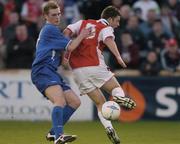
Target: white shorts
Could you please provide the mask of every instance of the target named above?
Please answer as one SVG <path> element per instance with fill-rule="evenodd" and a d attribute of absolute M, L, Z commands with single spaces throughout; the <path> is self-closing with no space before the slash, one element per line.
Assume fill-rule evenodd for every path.
<path fill-rule="evenodd" d="M 93 66 L 78 68 L 73 70 L 73 75 L 74 73 L 75 80 L 78 85 L 79 89 L 81 93 L 82 94 L 86 94 L 97 88 L 99 88 L 103 86 L 106 82 L 114 76 L 114 74 L 109 70 L 108 70 L 106 65 L 100 65 L 98 66 Z"/>

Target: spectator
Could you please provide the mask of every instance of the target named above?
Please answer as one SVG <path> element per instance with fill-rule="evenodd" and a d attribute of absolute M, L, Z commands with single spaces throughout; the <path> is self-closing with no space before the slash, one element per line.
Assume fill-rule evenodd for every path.
<path fill-rule="evenodd" d="M 141 31 L 143 32 L 145 37 L 147 38 L 148 34 L 152 31 L 152 26 L 154 22 L 158 17 L 158 16 L 155 11 L 155 10 L 152 9 L 148 11 L 147 14 L 147 20 L 141 23 L 140 26 Z"/>
<path fill-rule="evenodd" d="M 139 8 L 135 8 L 134 10 L 133 8 L 134 15 L 138 17 L 138 20 L 141 25 L 144 21 L 142 18 L 142 10 Z"/>
<path fill-rule="evenodd" d="M 140 0 L 136 2 L 135 2 L 133 6 L 133 8 L 140 8 L 142 11 L 142 18 L 145 22 L 147 19 L 147 14 L 149 10 L 155 10 L 156 14 L 159 15 L 160 13 L 160 9 L 157 2 L 153 0 Z"/>
<path fill-rule="evenodd" d="M 27 28 L 25 24 L 20 24 L 16 26 L 15 31 L 16 36 L 7 43 L 7 53 L 6 64 L 7 68 L 31 68 L 32 63 L 33 59 L 33 56 L 35 48 L 35 43 L 33 39 L 28 36 L 28 33 Z"/>
<path fill-rule="evenodd" d="M 146 60 L 141 64 L 141 68 L 140 69 L 142 74 L 146 76 L 157 76 L 159 73 L 161 69 L 161 65 L 159 61 L 157 53 L 154 51 L 150 51 L 147 55 Z"/>
<path fill-rule="evenodd" d="M 78 22 L 76 21 L 80 20 L 80 13 L 77 5 L 75 0 L 64 0 L 64 16 L 67 23 L 67 25 L 73 23 Z"/>
<path fill-rule="evenodd" d="M 28 28 L 28 32 L 30 36 L 34 38 L 36 41 L 36 39 L 38 35 L 37 27 L 36 23 L 37 23 L 39 18 L 41 14 L 40 7 L 38 4 L 39 4 L 39 1 L 35 0 L 28 0 L 23 4 L 22 8 L 21 15 L 23 21 L 25 21 Z"/>
<path fill-rule="evenodd" d="M 140 51 L 139 53 L 139 48 L 137 44 L 135 43 L 134 42 L 132 37 L 130 33 L 128 32 L 124 32 L 121 36 L 121 49 L 120 51 L 123 59 L 128 66 L 129 69 L 138 69 L 139 61 L 140 57 L 139 56 Z"/>
<path fill-rule="evenodd" d="M 18 23 L 19 23 L 20 19 L 20 18 L 17 12 L 11 12 L 9 16 L 9 23 L 6 27 L 4 31 L 4 37 L 6 42 L 9 41 L 9 40 L 14 38 L 15 36 L 15 28 Z"/>
<path fill-rule="evenodd" d="M 167 3 L 171 10 L 173 15 L 177 17 L 177 18 L 180 22 L 180 1 L 176 0 L 167 0 Z"/>
<path fill-rule="evenodd" d="M 146 40 L 143 33 L 139 27 L 139 24 L 138 17 L 134 15 L 130 16 L 127 23 L 126 30 L 128 30 L 130 33 L 132 37 L 134 42 L 139 46 L 140 50 L 147 50 L 147 47 Z"/>
<path fill-rule="evenodd" d="M 124 31 L 120 37 L 121 41 L 121 48 L 120 46 L 119 50 L 123 59 L 128 66 L 127 68 L 132 69 L 138 69 L 139 61 L 140 63 L 139 59 L 140 61 L 139 52 L 139 48 L 133 41 L 132 37 L 128 31 Z M 112 60 L 114 59 L 112 55 L 110 58 L 110 67 L 113 69 L 111 70 L 115 70 L 121 67 L 119 65 L 116 61 Z"/>
<path fill-rule="evenodd" d="M 157 51 L 155 52 L 159 54 L 162 49 L 164 48 L 166 40 L 170 38 L 170 36 L 163 30 L 163 26 L 161 21 L 160 19 L 156 19 L 158 20 L 154 21 L 152 31 L 148 36 L 148 46 L 150 50 Z"/>
<path fill-rule="evenodd" d="M 161 52 L 161 62 L 164 70 L 166 70 L 172 72 L 176 71 L 180 71 L 180 50 L 177 43 L 176 39 L 169 39 L 167 42 L 165 49 Z"/>
<path fill-rule="evenodd" d="M 121 8 L 123 4 L 123 0 L 112 0 L 112 5 L 117 8 L 120 9 Z"/>
<path fill-rule="evenodd" d="M 116 42 L 118 47 L 120 47 L 120 42 L 119 44 L 120 40 L 120 36 L 121 34 L 124 30 L 126 28 L 127 22 L 132 12 L 132 11 L 129 5 L 123 5 L 120 9 L 121 18 L 120 22 L 120 26 L 118 26 L 118 27 L 114 29 L 115 41 Z"/>
<path fill-rule="evenodd" d="M 128 5 L 123 5 L 120 9 L 121 16 L 120 27 L 122 29 L 126 27 L 127 23 L 128 20 L 133 11 L 132 10 L 130 6 Z"/>
<path fill-rule="evenodd" d="M 15 0 L 7 0 L 6 4 L 5 5 L 5 12 L 7 16 L 8 16 L 11 12 L 16 10 L 16 5 Z"/>
<path fill-rule="evenodd" d="M 176 34 L 176 29 L 179 23 L 177 19 L 174 15 L 172 15 L 171 11 L 167 5 L 163 5 L 161 8 L 161 20 L 163 24 L 169 33 L 172 35 Z"/>
<path fill-rule="evenodd" d="M 5 3 L 4 8 L 4 12 L 3 25 L 2 23 L 3 27 L 4 29 L 9 23 L 9 16 L 11 12 L 16 11 L 16 5 L 14 0 L 9 0 Z"/>
<path fill-rule="evenodd" d="M 21 14 L 22 19 L 28 22 L 35 23 L 37 22 L 38 18 L 39 17 L 41 13 L 40 11 L 40 7 L 38 5 L 37 0 L 28 0 L 23 4 Z"/>

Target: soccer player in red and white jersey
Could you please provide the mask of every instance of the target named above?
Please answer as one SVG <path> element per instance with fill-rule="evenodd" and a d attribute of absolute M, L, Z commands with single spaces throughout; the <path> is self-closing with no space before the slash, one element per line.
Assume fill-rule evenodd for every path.
<path fill-rule="evenodd" d="M 102 104 L 106 101 L 104 96 L 100 89 L 101 88 L 103 89 L 113 96 L 113 100 L 120 104 L 120 105 L 130 109 L 134 108 L 136 104 L 131 98 L 127 97 L 126 98 L 123 90 L 111 71 L 109 71 L 103 57 L 102 52 L 104 47 L 107 46 L 116 58 L 119 64 L 125 69 L 126 65 L 122 59 L 119 52 L 116 44 L 114 40 L 113 28 L 119 26 L 120 17 L 120 13 L 116 8 L 112 6 L 107 6 L 103 11 L 101 15 L 101 19 L 97 20 L 81 20 L 75 23 L 76 24 L 71 24 L 65 29 L 64 34 L 67 36 L 71 37 L 79 35 L 79 34 L 83 28 L 91 29 L 92 35 L 82 41 L 78 48 L 69 54 L 69 63 L 73 71 L 73 73 L 78 84 L 81 93 L 86 94 L 93 100 L 96 105 L 98 111 L 98 115 L 101 122 L 105 128 L 108 136 L 110 140 L 111 140 L 113 144 L 119 144 L 120 142 L 119 138 L 114 129 L 110 121 L 103 118 L 101 112 Z"/>

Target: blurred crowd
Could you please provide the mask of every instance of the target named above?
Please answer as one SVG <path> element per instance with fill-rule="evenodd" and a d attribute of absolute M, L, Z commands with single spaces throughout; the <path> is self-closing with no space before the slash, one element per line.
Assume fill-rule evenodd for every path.
<path fill-rule="evenodd" d="M 124 60 L 128 64 L 128 69 L 137 71 L 143 75 L 154 76 L 160 75 L 162 71 L 171 72 L 171 73 L 180 72 L 180 0 L 103 0 L 57 0 L 61 7 L 62 14 L 60 27 L 62 31 L 68 24 L 73 23 L 81 19 L 99 19 L 102 10 L 109 5 L 113 5 L 119 9 L 121 16 L 120 26 L 116 28 L 114 32 L 119 50 Z M 0 0 L 0 69 L 13 69 L 24 68 L 30 69 L 32 61 L 34 57 L 35 47 L 36 40 L 40 30 L 43 25 L 44 21 L 41 15 L 41 9 L 42 3 L 47 0 Z M 117 63 L 110 51 L 106 50 L 104 53 L 106 59 L 106 63 L 111 67 L 113 72 L 122 68 Z"/>

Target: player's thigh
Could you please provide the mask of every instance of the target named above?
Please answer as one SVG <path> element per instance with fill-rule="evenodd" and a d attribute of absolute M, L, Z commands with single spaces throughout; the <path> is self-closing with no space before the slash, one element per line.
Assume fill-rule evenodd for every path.
<path fill-rule="evenodd" d="M 62 86 L 57 85 L 53 85 L 51 86 L 50 86 L 47 88 L 46 89 L 44 92 L 46 96 L 47 96 L 50 101 L 56 105 L 61 106 L 63 107 L 65 104 L 65 99 L 63 91 L 61 87 Z"/>
<path fill-rule="evenodd" d="M 76 84 L 77 84 L 79 89 L 81 93 L 82 94 L 86 94 L 90 92 L 96 88 L 92 81 L 91 82 L 91 78 L 87 72 L 87 71 L 84 67 L 84 69 L 79 68 L 79 69 L 73 71 L 74 76 L 75 78 Z"/>
<path fill-rule="evenodd" d="M 106 82 L 114 76 L 114 74 L 110 71 L 106 68 L 108 67 L 102 66 L 95 66 L 97 67 L 93 67 L 89 70 L 91 70 L 91 83 L 92 81 L 94 85 L 99 88 L 103 86 Z"/>
<path fill-rule="evenodd" d="M 73 90 L 69 89 L 70 90 L 64 91 L 64 94 L 66 101 L 67 104 L 74 108 L 78 108 L 80 106 L 81 102 L 79 98 L 75 93 Z"/>
<path fill-rule="evenodd" d="M 96 104 L 96 106 L 102 107 L 102 105 L 106 100 L 103 94 L 100 89 L 96 88 L 96 89 L 88 93 L 87 94 L 92 101 Z"/>
<path fill-rule="evenodd" d="M 117 87 L 120 87 L 120 85 L 116 78 L 114 76 L 106 82 L 101 88 L 106 91 L 106 92 L 111 93 L 112 90 Z"/>

